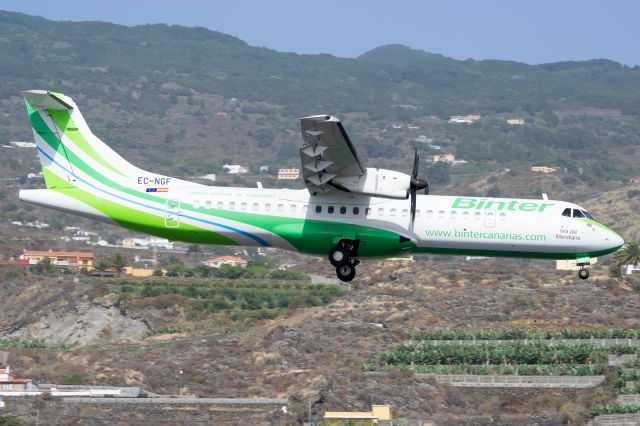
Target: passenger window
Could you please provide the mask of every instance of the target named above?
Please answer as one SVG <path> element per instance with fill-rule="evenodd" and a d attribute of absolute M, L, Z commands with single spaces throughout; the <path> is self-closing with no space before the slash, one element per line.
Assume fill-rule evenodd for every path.
<path fill-rule="evenodd" d="M 322 213 L 322 206 L 318 205 L 315 208 L 315 212 L 318 213 Z"/>
<path fill-rule="evenodd" d="M 200 202 L 199 200 L 195 200 L 194 199 L 193 204 L 194 209 L 199 209 L 200 207 Z"/>
<path fill-rule="evenodd" d="M 391 209 L 390 210 L 390 216 L 394 217 L 396 214 L 396 210 L 397 209 L 393 208 Z"/>
<path fill-rule="evenodd" d="M 340 214 L 346 214 L 346 208 L 345 206 L 341 206 L 340 209 Z"/>
<path fill-rule="evenodd" d="M 474 219 L 476 220 L 480 220 L 481 216 L 481 213 L 480 212 L 476 212 L 474 215 Z"/>
<path fill-rule="evenodd" d="M 359 213 L 359 207 L 353 207 L 353 215 L 358 215 Z"/>
<path fill-rule="evenodd" d="M 277 211 L 279 212 L 283 212 L 284 210 L 284 205 L 282 204 L 278 204 L 277 207 Z"/>
<path fill-rule="evenodd" d="M 416 210 L 415 213 L 415 217 L 420 217 L 420 210 Z"/>
<path fill-rule="evenodd" d="M 377 214 L 378 212 L 378 216 L 383 216 L 384 214 L 384 210 L 383 208 L 379 208 Z"/>
<path fill-rule="evenodd" d="M 271 207 L 270 203 L 266 203 L 265 206 L 265 211 L 269 212 L 271 209 Z"/>
<path fill-rule="evenodd" d="M 587 211 L 581 210 L 581 211 L 584 215 L 587 218 L 591 220 L 595 220 L 595 218 L 589 213 Z"/>
<path fill-rule="evenodd" d="M 259 204 L 257 203 L 253 203 L 252 206 L 252 210 L 254 211 L 258 211 L 259 209 Z"/>
<path fill-rule="evenodd" d="M 565 208 L 563 212 L 562 211 L 562 216 L 569 217 L 571 217 L 571 208 Z"/>
<path fill-rule="evenodd" d="M 581 211 L 577 209 L 573 209 L 573 217 L 576 218 L 584 218 L 584 216 Z"/>
<path fill-rule="evenodd" d="M 499 219 L 503 221 L 506 220 L 506 213 L 500 213 L 499 217 L 501 218 Z"/>
<path fill-rule="evenodd" d="M 402 217 L 407 217 L 408 215 L 408 211 L 407 209 L 403 209 L 402 212 Z"/>
<path fill-rule="evenodd" d="M 291 213 L 295 213 L 297 210 L 297 206 L 293 204 L 291 205 L 290 206 L 290 211 Z"/>
<path fill-rule="evenodd" d="M 208 209 L 210 209 L 212 205 L 211 201 L 206 201 L 205 203 L 205 207 Z"/>
<path fill-rule="evenodd" d="M 240 205 L 240 209 L 242 210 L 246 210 L 247 208 L 247 204 L 246 202 L 242 202 Z"/>
<path fill-rule="evenodd" d="M 450 218 L 452 219 L 456 219 L 457 217 L 457 212 L 455 211 L 451 211 L 450 214 Z"/>
<path fill-rule="evenodd" d="M 462 215 L 463 215 L 463 219 L 468 220 L 469 218 L 469 212 L 465 211 Z"/>
<path fill-rule="evenodd" d="M 217 208 L 219 209 L 223 209 L 223 203 L 222 201 L 218 201 L 217 204 Z M 209 206 L 210 208 L 210 204 L 209 202 Z"/>
<path fill-rule="evenodd" d="M 442 219 L 443 217 L 444 219 L 445 212 L 443 210 L 439 210 L 441 211 L 438 211 L 438 218 Z"/>
<path fill-rule="evenodd" d="M 334 206 L 328 206 L 328 210 L 327 210 L 329 214 L 333 214 L 334 212 Z"/>
<path fill-rule="evenodd" d="M 230 210 L 234 210 L 235 208 L 235 202 L 229 202 L 229 208 Z"/>
<path fill-rule="evenodd" d="M 427 210 L 427 218 L 429 218 L 433 217 L 433 212 L 434 214 L 433 210 Z"/>
<path fill-rule="evenodd" d="M 302 209 L 305 214 L 308 210 L 308 205 L 306 204 L 304 204 L 302 208 Z"/>
<path fill-rule="evenodd" d="M 368 207 L 366 208 L 365 209 L 365 214 L 366 216 L 370 216 L 371 215 L 372 209 Z"/>

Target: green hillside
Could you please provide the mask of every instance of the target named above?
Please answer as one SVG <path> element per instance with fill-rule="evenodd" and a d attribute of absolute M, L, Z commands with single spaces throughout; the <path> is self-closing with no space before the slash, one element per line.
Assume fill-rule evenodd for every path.
<path fill-rule="evenodd" d="M 97 134 L 140 165 L 183 176 L 218 171 L 224 162 L 241 162 L 256 170 L 262 163 L 278 167 L 298 164 L 298 117 L 310 114 L 327 113 L 340 115 L 368 164 L 409 170 L 412 140 L 421 134 L 433 139 L 434 143 L 470 163 L 452 170 L 431 169 L 432 178 L 446 184 L 449 174 L 486 173 L 505 168 L 524 170 L 535 164 L 558 166 L 573 178 L 593 186 L 634 176 L 639 153 L 637 149 L 640 132 L 640 70 L 605 60 L 534 65 L 505 61 L 459 61 L 397 45 L 382 46 L 353 60 L 326 55 L 299 55 L 250 46 L 237 38 L 207 29 L 162 25 L 124 26 L 99 22 L 56 22 L 12 12 L 0 12 L 0 130 L 3 141 L 31 139 L 18 91 L 38 87 L 60 91 L 74 97 Z M 482 114 L 482 120 L 470 126 L 446 123 L 450 115 Z M 8 157 L 0 165 L 3 175 L 17 168 Z M 525 118 L 525 126 L 508 126 L 505 118 Z M 412 124 L 414 129 L 389 130 L 391 123 Z M 436 153 L 422 146 L 422 152 Z"/>

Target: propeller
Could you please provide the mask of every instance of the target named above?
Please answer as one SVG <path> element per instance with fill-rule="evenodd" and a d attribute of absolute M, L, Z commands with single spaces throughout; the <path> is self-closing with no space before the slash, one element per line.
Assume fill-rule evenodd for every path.
<path fill-rule="evenodd" d="M 430 193 L 429 192 L 429 186 L 427 180 L 425 179 L 418 178 L 419 164 L 419 156 L 418 152 L 417 147 L 414 147 L 414 161 L 413 168 L 410 181 L 410 195 L 411 199 L 410 216 L 410 229 L 413 230 L 413 227 L 416 211 L 417 191 L 424 189 L 426 194 Z"/>

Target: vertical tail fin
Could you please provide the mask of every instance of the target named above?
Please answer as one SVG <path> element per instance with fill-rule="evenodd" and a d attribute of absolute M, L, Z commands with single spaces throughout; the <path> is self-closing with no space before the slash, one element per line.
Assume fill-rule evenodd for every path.
<path fill-rule="evenodd" d="M 73 100 L 59 93 L 41 90 L 30 90 L 22 92 L 32 128 L 47 187 L 52 188 L 79 185 L 79 174 L 97 173 L 116 181 L 131 178 L 141 171 L 128 162 L 93 134 Z"/>

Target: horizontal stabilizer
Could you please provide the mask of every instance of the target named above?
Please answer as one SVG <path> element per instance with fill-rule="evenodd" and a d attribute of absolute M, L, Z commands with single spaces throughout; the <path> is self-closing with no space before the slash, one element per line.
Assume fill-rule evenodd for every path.
<path fill-rule="evenodd" d="M 57 94 L 53 92 L 42 90 L 30 90 L 21 92 L 27 101 L 35 108 L 41 108 L 51 110 L 71 110 L 74 108 L 63 99 L 63 95 Z"/>

